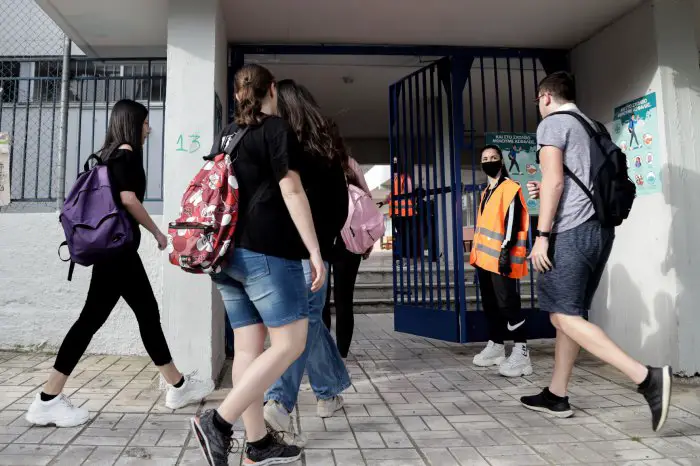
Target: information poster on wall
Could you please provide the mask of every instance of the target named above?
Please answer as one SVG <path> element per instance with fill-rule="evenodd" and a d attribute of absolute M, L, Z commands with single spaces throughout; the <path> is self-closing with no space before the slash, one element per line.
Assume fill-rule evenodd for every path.
<path fill-rule="evenodd" d="M 511 179 L 521 184 L 528 210 L 530 215 L 539 215 L 539 200 L 530 199 L 527 187 L 528 181 L 541 181 L 541 173 L 536 160 L 537 143 L 535 134 L 527 133 L 502 133 L 486 133 L 485 140 L 487 145 L 495 145 L 502 149 L 504 160 L 504 164 L 510 175 Z"/>
<path fill-rule="evenodd" d="M 655 92 L 617 107 L 614 111 L 613 139 L 627 156 L 628 171 L 631 178 L 637 186 L 637 195 L 646 195 L 662 192 L 661 170 L 663 162 L 658 133 L 658 118 L 656 96 Z"/>
<path fill-rule="evenodd" d="M 4 206 L 9 204 L 11 199 L 10 184 L 9 162 L 10 146 L 10 139 L 7 133 L 0 132 L 0 206 Z"/>

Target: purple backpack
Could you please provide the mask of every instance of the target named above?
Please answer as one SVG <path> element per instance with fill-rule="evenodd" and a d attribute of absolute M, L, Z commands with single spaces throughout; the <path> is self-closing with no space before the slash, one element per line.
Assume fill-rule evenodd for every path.
<path fill-rule="evenodd" d="M 68 247 L 70 258 L 62 260 L 71 262 L 68 278 L 71 281 L 74 264 L 89 266 L 120 253 L 132 245 L 134 238 L 131 222 L 126 211 L 115 202 L 111 185 L 108 167 L 96 154 L 89 157 L 84 166 L 84 172 L 80 174 L 67 197 L 59 217 L 67 239 L 58 249 L 64 246 Z M 96 160 L 96 164 L 91 170 L 89 166 L 91 160 Z"/>

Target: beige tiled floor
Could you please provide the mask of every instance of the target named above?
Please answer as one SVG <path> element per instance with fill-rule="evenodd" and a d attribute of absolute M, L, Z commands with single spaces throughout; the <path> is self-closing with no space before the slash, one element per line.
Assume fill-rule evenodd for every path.
<path fill-rule="evenodd" d="M 577 415 L 564 421 L 522 409 L 517 400 L 520 395 L 537 392 L 546 383 L 551 372 L 553 350 L 550 343 L 534 343 L 532 354 L 536 368 L 533 377 L 506 380 L 492 371 L 472 367 L 471 359 L 479 347 L 448 344 L 392 332 L 391 315 L 357 316 L 353 355 L 348 362 L 354 385 L 345 395 L 346 408 L 335 417 L 323 420 L 315 416 L 315 398 L 304 383 L 295 420 L 297 426 L 311 438 L 301 463 L 310 466 L 396 466 L 429 465 L 433 466 L 574 464 L 676 466 L 700 465 L 700 386 L 675 384 L 673 410 L 661 436 L 651 432 L 647 406 L 629 383 L 615 371 L 589 358 L 584 358 L 576 369 L 570 395 Z M 147 358 L 107 356 L 85 357 L 68 384 L 73 402 L 88 407 L 94 415 L 85 427 L 69 429 L 31 427 L 23 420 L 24 411 L 39 388 L 53 360 L 52 355 L 0 352 L 0 465 L 205 465 L 189 432 L 187 420 L 197 410 L 217 404 L 226 390 L 217 391 L 204 405 L 173 412 L 164 408 L 157 373 Z M 231 456 L 231 464 L 239 464 L 240 456 Z M 239 425 L 235 435 L 242 437 Z"/>

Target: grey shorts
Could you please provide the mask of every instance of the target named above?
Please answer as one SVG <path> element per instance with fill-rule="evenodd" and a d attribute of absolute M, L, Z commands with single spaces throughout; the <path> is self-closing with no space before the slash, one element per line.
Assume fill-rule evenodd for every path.
<path fill-rule="evenodd" d="M 594 296 L 600 281 L 610 254 L 614 240 L 614 228 L 603 228 L 597 220 L 591 220 L 570 230 L 553 235 L 550 241 L 549 254 L 554 269 L 538 276 L 537 283 L 539 306 L 541 310 L 553 313 L 587 317 Z"/>

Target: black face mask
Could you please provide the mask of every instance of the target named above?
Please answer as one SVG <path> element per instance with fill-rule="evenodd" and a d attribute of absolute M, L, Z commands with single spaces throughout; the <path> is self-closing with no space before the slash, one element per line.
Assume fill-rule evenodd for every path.
<path fill-rule="evenodd" d="M 503 165 L 502 161 L 492 161 L 488 162 L 482 162 L 482 169 L 486 175 L 492 178 L 496 178 Z"/>

